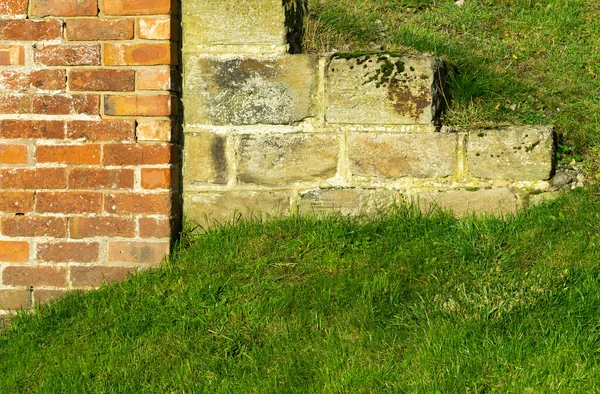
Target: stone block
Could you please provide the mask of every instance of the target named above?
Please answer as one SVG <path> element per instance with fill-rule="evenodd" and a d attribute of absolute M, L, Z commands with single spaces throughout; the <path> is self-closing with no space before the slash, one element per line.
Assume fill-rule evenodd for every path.
<path fill-rule="evenodd" d="M 228 142 L 227 137 L 207 132 L 188 134 L 185 135 L 183 158 L 183 176 L 186 184 L 192 184 L 198 182 L 206 183 L 223 184 L 227 184 L 229 163 L 227 157 L 227 150 Z"/>
<path fill-rule="evenodd" d="M 350 133 L 347 140 L 351 173 L 356 176 L 369 177 L 399 178 L 404 177 L 429 178 L 441 178 L 453 176 L 457 167 L 457 135 L 442 133 L 416 134 L 370 134 Z"/>
<path fill-rule="evenodd" d="M 466 190 L 453 190 L 419 194 L 414 197 L 414 202 L 420 205 L 421 210 L 426 211 L 435 207 L 439 207 L 445 210 L 450 210 L 456 217 L 464 217 L 473 214 L 489 214 L 498 215 L 514 213 L 518 210 L 518 200 L 514 193 L 508 188 L 496 188 L 494 189 Z"/>
<path fill-rule="evenodd" d="M 395 191 L 383 189 L 368 189 L 348 188 L 344 189 L 338 188 L 333 188 L 329 189 L 314 189 L 301 193 L 298 205 L 299 214 L 318 215 L 337 213 L 344 215 L 371 215 L 385 213 L 395 202 L 399 202 L 403 199 L 400 193 Z"/>
<path fill-rule="evenodd" d="M 295 134 L 278 134 L 274 135 L 242 135 L 237 155 L 237 162 L 238 180 L 243 183 L 251 183 L 267 185 L 285 185 L 296 182 L 325 180 L 336 175 L 339 152 L 338 136 L 332 135 Z"/>
<path fill-rule="evenodd" d="M 312 114 L 312 97 L 317 87 L 316 71 L 317 67 L 317 57 L 312 55 L 297 55 L 262 60 L 247 58 L 234 58 L 224 59 L 200 57 L 191 57 L 187 59 L 185 68 L 183 100 L 185 107 L 185 123 L 190 124 L 240 125 L 253 124 L 288 124 L 300 121 Z"/>
<path fill-rule="evenodd" d="M 554 133 L 552 127 L 532 126 L 514 126 L 505 128 L 473 130 L 469 133 L 467 148 L 467 166 L 469 175 L 477 178 L 523 180 L 530 181 L 550 179 L 553 168 L 554 144 Z"/>
<path fill-rule="evenodd" d="M 333 56 L 327 70 L 326 83 L 327 100 L 326 119 L 328 123 L 350 124 L 354 123 L 363 124 L 437 124 L 444 104 L 442 81 L 444 70 L 443 62 L 439 59 L 427 56 L 417 57 L 400 57 L 387 54 L 378 54 L 357 56 L 351 53 Z"/>

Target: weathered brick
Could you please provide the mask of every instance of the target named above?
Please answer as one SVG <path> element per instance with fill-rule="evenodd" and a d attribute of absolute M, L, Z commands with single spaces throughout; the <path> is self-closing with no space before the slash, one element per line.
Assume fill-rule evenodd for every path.
<path fill-rule="evenodd" d="M 2 0 L 0 3 L 0 15 L 9 15 L 13 16 L 18 15 L 26 15 L 27 13 L 28 0 Z"/>
<path fill-rule="evenodd" d="M 44 286 L 67 287 L 67 269 L 64 267 L 38 266 L 33 267 L 27 266 L 7 266 L 2 273 L 2 282 L 4 285 L 15 286 Z"/>
<path fill-rule="evenodd" d="M 2 234 L 14 237 L 49 237 L 62 238 L 67 236 L 67 219 L 65 218 L 31 216 L 15 216 L 2 219 Z"/>
<path fill-rule="evenodd" d="M 105 283 L 118 282 L 125 280 L 127 276 L 134 273 L 136 269 L 133 267 L 109 266 L 92 266 L 88 267 L 80 266 L 72 266 L 70 276 L 73 287 L 97 287 Z"/>
<path fill-rule="evenodd" d="M 30 95 L 20 94 L 4 94 L 0 96 L 0 113 L 7 114 L 26 114 L 32 112 L 32 98 Z"/>
<path fill-rule="evenodd" d="M 0 72 L 0 89 L 12 91 L 43 90 L 64 90 L 66 86 L 66 78 L 64 70 L 50 69 L 44 69 L 31 71 L 21 70 L 5 70 Z"/>
<path fill-rule="evenodd" d="M 170 40 L 168 39 L 177 40 L 178 38 L 178 25 L 177 21 L 170 18 L 162 18 L 148 17 L 146 18 L 139 18 L 137 21 L 137 27 L 138 37 L 143 39 L 162 40 Z"/>
<path fill-rule="evenodd" d="M 179 185 L 179 173 L 178 169 L 166 168 L 167 169 L 159 168 L 143 168 L 141 171 L 141 184 L 143 189 L 178 189 Z"/>
<path fill-rule="evenodd" d="M 136 144 L 104 144 L 104 165 L 146 165 L 171 164 L 177 162 L 177 147 L 173 144 L 163 144 L 140 143 Z"/>
<path fill-rule="evenodd" d="M 23 263 L 29 261 L 29 243 L 25 241 L 0 241 L 0 262 L 4 262 Z"/>
<path fill-rule="evenodd" d="M 74 164 L 100 164 L 101 160 L 101 147 L 97 144 L 88 144 L 84 145 L 37 145 L 35 157 L 38 163 L 51 163 Z"/>
<path fill-rule="evenodd" d="M 23 120 L 0 120 L 0 137 L 10 139 L 60 139 L 65 137 L 65 123 L 62 121 L 55 121 Z"/>
<path fill-rule="evenodd" d="M 137 77 L 136 87 L 140 90 L 178 90 L 179 86 L 179 81 L 178 72 L 169 68 L 164 68 L 151 68 L 141 69 L 137 71 Z"/>
<path fill-rule="evenodd" d="M 66 36 L 68 40 L 75 41 L 117 40 L 133 39 L 134 29 L 134 23 L 133 19 L 66 19 Z"/>
<path fill-rule="evenodd" d="M 82 94 L 78 95 L 60 94 L 56 95 L 37 95 L 33 97 L 33 113 L 40 114 L 62 115 L 75 114 L 84 114 L 95 115 L 99 114 L 100 100 L 100 95 L 86 95 Z"/>
<path fill-rule="evenodd" d="M 151 120 L 149 121 L 139 122 L 136 131 L 136 137 L 138 141 L 159 141 L 168 142 L 175 141 L 177 136 L 174 130 L 173 122 L 169 120 Z"/>
<path fill-rule="evenodd" d="M 66 170 L 63 168 L 19 168 L 15 169 L 8 169 L 0 170 L 0 189 L 61 189 L 66 187 Z"/>
<path fill-rule="evenodd" d="M 63 0 L 59 1 L 51 0 L 30 0 L 31 4 L 30 10 L 30 14 L 37 17 L 52 16 L 96 16 L 98 13 L 98 7 L 97 0 Z"/>
<path fill-rule="evenodd" d="M 135 90 L 135 70 L 94 69 L 76 69 L 69 72 L 69 89 L 76 91 L 131 91 Z"/>
<path fill-rule="evenodd" d="M 171 116 L 174 112 L 175 96 L 166 95 L 139 96 L 135 95 L 106 95 L 104 101 L 104 114 L 116 116 Z"/>
<path fill-rule="evenodd" d="M 419 204 L 421 210 L 429 210 L 436 207 L 451 211 L 455 216 L 462 217 L 482 213 L 498 215 L 517 212 L 518 206 L 518 200 L 514 193 L 508 188 L 496 188 L 494 189 L 468 190 L 454 190 L 426 193 L 419 193 L 414 197 L 414 201 Z"/>
<path fill-rule="evenodd" d="M 12 145 L 4 144 L 6 145 L 0 145 L 0 164 L 26 164 L 28 161 L 28 149 L 27 145 L 10 144 Z"/>
<path fill-rule="evenodd" d="M 100 65 L 101 56 L 100 49 L 101 49 L 100 45 L 94 44 L 66 45 L 62 44 L 58 44 L 54 45 L 46 45 L 35 48 L 34 58 L 35 62 L 51 66 L 65 66 L 88 65 Z"/>
<path fill-rule="evenodd" d="M 134 170 L 130 169 L 108 169 L 86 168 L 75 168 L 70 171 L 68 182 L 68 189 L 90 189 L 94 190 L 109 189 L 131 189 L 134 185 Z"/>
<path fill-rule="evenodd" d="M 31 307 L 31 288 L 25 288 L 21 289 L 0 289 L 0 308 L 5 310 L 10 309 L 18 309 L 22 307 L 26 309 Z"/>
<path fill-rule="evenodd" d="M 164 242 L 157 243 L 151 242 L 128 242 L 110 241 L 109 239 L 108 250 L 108 260 L 114 262 L 127 262 L 139 264 L 153 264 L 160 263 L 162 260 L 169 252 L 170 242 Z"/>
<path fill-rule="evenodd" d="M 91 213 L 100 213 L 102 210 L 102 194 L 93 192 L 38 192 L 36 195 L 36 212 L 43 213 L 49 212 L 52 213 L 76 214 Z"/>
<path fill-rule="evenodd" d="M 86 140 L 95 141 L 123 141 L 135 139 L 135 120 L 100 120 L 98 121 L 69 121 L 67 124 L 67 137 L 73 139 L 78 139 L 82 138 Z"/>
<path fill-rule="evenodd" d="M 155 0 L 151 2 L 144 0 L 103 0 L 103 12 L 107 15 L 143 15 L 166 14 L 172 14 L 176 12 L 176 6 L 172 0 Z"/>
<path fill-rule="evenodd" d="M 60 21 L 56 20 L 40 20 L 20 19 L 18 20 L 0 20 L 0 40 L 31 41 L 37 41 L 59 39 L 62 37 L 62 26 Z"/>
<path fill-rule="evenodd" d="M 57 290 L 37 289 L 37 288 L 33 290 L 33 303 L 38 304 L 42 304 L 54 301 L 68 293 L 68 290 Z"/>
<path fill-rule="evenodd" d="M 69 218 L 69 232 L 71 238 L 76 239 L 98 237 L 125 237 L 130 238 L 135 236 L 135 229 L 136 225 L 135 220 L 130 218 L 112 217 L 95 216 L 93 217 L 73 217 Z"/>
<path fill-rule="evenodd" d="M 23 45 L 0 45 L 0 66 L 19 65 L 24 65 L 25 61 L 25 54 Z"/>
<path fill-rule="evenodd" d="M 50 243 L 38 243 L 36 254 L 37 261 L 50 262 L 94 262 L 98 261 L 100 254 L 100 244 L 97 242 L 52 242 Z"/>
<path fill-rule="evenodd" d="M 0 192 L 0 211 L 4 213 L 28 213 L 33 210 L 34 200 L 34 192 Z"/>
<path fill-rule="evenodd" d="M 104 45 L 104 64 L 108 66 L 125 65 L 178 65 L 177 46 L 169 43 L 144 43 L 138 44 L 108 43 Z"/>
<path fill-rule="evenodd" d="M 114 214 L 145 214 L 168 215 L 175 210 L 173 206 L 174 202 L 173 197 L 170 193 L 152 194 L 123 193 L 117 194 L 108 194 L 105 198 L 105 211 Z"/>
<path fill-rule="evenodd" d="M 163 238 L 172 237 L 174 230 L 174 224 L 172 220 L 168 219 L 144 218 L 138 218 L 139 232 L 139 236 L 142 238 Z"/>

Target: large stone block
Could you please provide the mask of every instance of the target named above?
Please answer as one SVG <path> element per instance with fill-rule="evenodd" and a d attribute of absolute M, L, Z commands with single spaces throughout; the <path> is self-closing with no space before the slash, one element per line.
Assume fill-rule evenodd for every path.
<path fill-rule="evenodd" d="M 362 55 L 346 54 L 348 55 L 334 55 L 328 67 L 326 85 L 327 99 L 326 120 L 330 123 L 346 124 L 350 123 L 383 124 L 427 124 L 438 123 L 443 106 L 442 80 L 444 72 L 443 62 L 430 56 L 416 57 L 399 57 L 386 54 Z"/>
<path fill-rule="evenodd" d="M 473 130 L 469 133 L 467 152 L 468 173 L 473 177 L 495 179 L 527 180 L 532 181 L 549 179 L 553 169 L 554 143 L 554 133 L 552 127 L 530 126 L 515 126 L 506 128 Z"/>
<path fill-rule="evenodd" d="M 228 141 L 226 136 L 216 134 L 208 132 L 199 132 L 201 133 L 185 134 L 183 158 L 183 175 L 185 184 L 192 184 L 198 182 L 203 183 L 226 184 L 228 179 L 228 171 L 229 167 L 227 151 Z"/>
<path fill-rule="evenodd" d="M 491 214 L 498 215 L 516 212 L 518 207 L 518 198 L 507 188 L 494 188 L 496 189 L 468 190 L 453 190 L 419 194 L 414 197 L 414 201 L 419 204 L 420 208 L 425 211 L 435 207 L 439 207 L 445 210 L 449 210 L 458 217 L 462 217 L 474 214 Z"/>
<path fill-rule="evenodd" d="M 284 185 L 297 182 L 322 180 L 330 178 L 336 175 L 339 152 L 339 145 L 338 136 L 332 135 L 297 134 L 278 134 L 274 135 L 246 135 L 241 137 L 237 161 L 238 180 L 243 183 L 251 183 L 269 185 Z"/>
<path fill-rule="evenodd" d="M 347 135 L 348 155 L 352 174 L 356 176 L 395 178 L 406 177 L 429 178 L 441 178 L 454 176 L 457 166 L 457 134 L 442 133 L 418 134 L 362 134 L 355 133 Z"/>
<path fill-rule="evenodd" d="M 183 101 L 185 106 L 184 122 L 188 124 L 240 125 L 257 124 L 288 124 L 300 121 L 312 114 L 312 99 L 317 87 L 317 57 L 310 55 L 296 55 L 272 59 L 230 58 L 224 59 L 192 56 L 187 59 L 185 68 Z"/>
<path fill-rule="evenodd" d="M 369 215 L 385 213 L 388 208 L 393 204 L 402 200 L 402 196 L 399 192 L 383 189 L 333 188 L 331 189 L 314 189 L 301 193 L 298 205 L 300 215 L 301 214 L 313 215 L 337 213 L 344 215 Z"/>

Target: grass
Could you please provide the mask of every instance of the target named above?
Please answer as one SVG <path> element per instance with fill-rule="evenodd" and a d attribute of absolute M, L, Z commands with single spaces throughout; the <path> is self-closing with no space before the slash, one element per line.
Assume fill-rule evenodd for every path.
<path fill-rule="evenodd" d="M 187 235 L 172 261 L 155 271 L 136 275 L 127 280 L 84 295 L 75 293 L 30 315 L 24 313 L 0 340 L 0 393 L 56 392 L 256 393 L 540 392 L 597 392 L 600 388 L 600 238 L 600 201 L 595 193 L 580 191 L 506 219 L 476 218 L 459 221 L 443 213 L 424 215 L 409 207 L 400 207 L 388 217 L 366 221 L 340 218 L 292 218 L 264 223 L 245 223 L 199 235 Z"/>

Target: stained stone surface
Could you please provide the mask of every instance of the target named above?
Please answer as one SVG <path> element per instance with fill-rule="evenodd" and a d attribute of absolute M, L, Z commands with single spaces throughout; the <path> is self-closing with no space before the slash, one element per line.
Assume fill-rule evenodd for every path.
<path fill-rule="evenodd" d="M 227 136 L 207 132 L 199 132 L 201 133 L 186 134 L 184 141 L 184 167 L 183 171 L 184 183 L 189 184 L 199 182 L 206 183 L 223 184 L 227 183 L 229 165 L 226 152 L 228 144 Z"/>
<path fill-rule="evenodd" d="M 338 188 L 324 189 L 316 188 L 301 193 L 298 208 L 300 214 L 314 215 L 337 213 L 344 215 L 364 215 L 381 214 L 386 213 L 391 205 L 402 200 L 401 194 L 396 191 L 381 189 Z"/>
<path fill-rule="evenodd" d="M 414 197 L 415 203 L 419 204 L 420 208 L 425 211 L 437 207 L 451 211 L 458 217 L 462 217 L 474 214 L 491 214 L 498 215 L 512 213 L 516 213 L 518 206 L 518 200 L 515 194 L 509 188 L 496 188 L 492 189 L 468 190 L 452 190 L 419 194 Z"/>

